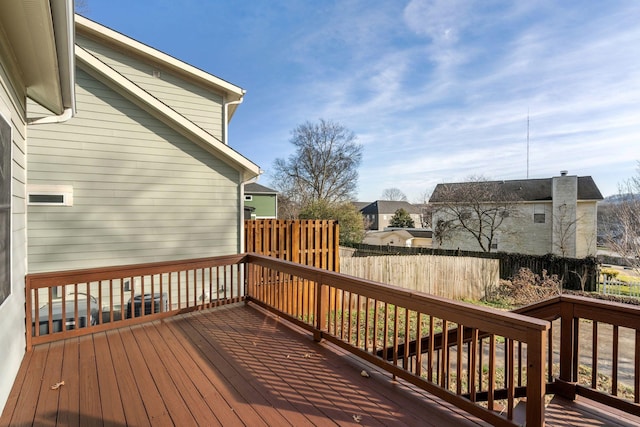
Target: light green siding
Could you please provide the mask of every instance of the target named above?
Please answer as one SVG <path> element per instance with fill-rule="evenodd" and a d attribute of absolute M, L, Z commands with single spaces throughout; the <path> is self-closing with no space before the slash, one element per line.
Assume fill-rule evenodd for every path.
<path fill-rule="evenodd" d="M 240 247 L 239 172 L 215 157 L 79 69 L 77 75 L 77 116 L 63 124 L 34 126 L 30 131 L 28 180 L 30 185 L 73 185 L 73 206 L 28 206 L 29 271 L 34 272 L 171 260 L 236 253 Z"/>
<path fill-rule="evenodd" d="M 157 98 L 220 140 L 223 141 L 223 114 L 222 109 L 223 99 L 222 95 L 213 93 L 173 75 L 159 65 L 144 62 L 82 36 L 78 35 L 76 39 L 76 43 L 143 89 L 151 93 Z"/>
<path fill-rule="evenodd" d="M 0 375 L 0 411 L 4 407 L 25 352 L 25 327 L 24 320 L 26 256 L 26 223 L 24 202 L 26 175 L 26 156 L 25 93 L 9 73 L 8 66 L 12 59 L 7 53 L 2 41 L 0 41 L 0 114 L 9 124 L 11 128 L 11 201 L 10 205 L 11 227 L 7 232 L 11 234 L 11 259 L 10 266 L 3 266 L 10 269 L 10 279 L 11 293 L 0 305 L 0 346 L 2 357 L 2 375 Z"/>
<path fill-rule="evenodd" d="M 275 194 L 252 194 L 251 197 L 252 200 L 245 200 L 245 206 L 255 208 L 255 209 L 252 213 L 252 217 L 259 218 L 276 218 L 277 214 L 276 210 L 277 202 L 276 203 L 277 197 Z"/>

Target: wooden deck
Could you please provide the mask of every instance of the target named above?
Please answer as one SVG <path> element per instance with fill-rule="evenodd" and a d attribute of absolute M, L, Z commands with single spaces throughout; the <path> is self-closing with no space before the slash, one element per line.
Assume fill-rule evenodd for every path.
<path fill-rule="evenodd" d="M 0 426 L 92 426 L 196 425 L 209 426 L 296 426 L 355 425 L 474 426 L 486 424 L 461 410 L 407 384 L 393 380 L 389 375 L 330 344 L 314 342 L 310 334 L 251 306 L 237 304 L 77 338 L 37 346 L 26 355 L 0 421 Z M 639 419 L 584 400 L 570 402 L 555 398 L 546 410 L 547 426 L 627 426 L 640 425 Z M 50 386 L 62 381 L 64 385 L 54 391 Z M 362 369 L 371 374 L 370 378 L 361 377 Z"/>
<path fill-rule="evenodd" d="M 329 344 L 315 342 L 308 332 L 293 329 L 260 310 L 241 304 L 201 312 L 37 346 L 26 355 L 0 421 L 0 425 L 85 426 L 94 425 L 123 426 L 152 425 L 253 426 L 398 425 L 441 426 L 487 425 L 459 409 L 412 387 L 392 380 L 389 374 L 378 370 Z M 61 381 L 65 384 L 55 391 L 51 386 Z M 371 378 L 361 376 L 361 370 L 369 371 Z"/>

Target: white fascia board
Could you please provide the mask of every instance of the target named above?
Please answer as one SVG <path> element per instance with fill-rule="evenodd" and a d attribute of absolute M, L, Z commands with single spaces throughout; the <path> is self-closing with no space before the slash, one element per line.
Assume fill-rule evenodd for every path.
<path fill-rule="evenodd" d="M 124 49 L 132 52 L 153 62 L 160 63 L 164 66 L 181 75 L 187 75 L 191 78 L 205 85 L 226 93 L 227 101 L 236 101 L 241 99 L 244 95 L 246 91 L 241 88 L 204 71 L 149 46 L 135 40 L 109 28 L 76 14 L 75 16 L 76 30 L 80 33 L 91 35 L 92 37 L 101 39 L 117 45 Z"/>
<path fill-rule="evenodd" d="M 172 128 L 210 152 L 219 156 L 242 171 L 242 177 L 246 180 L 259 176 L 261 172 L 258 166 L 168 106 L 110 67 L 81 47 L 76 45 L 75 50 L 77 62 L 89 73 L 111 88 Z"/>
<path fill-rule="evenodd" d="M 73 0 L 61 0 L 51 2 L 51 7 L 53 24 L 55 31 L 57 53 L 60 78 L 62 102 L 65 109 L 71 109 L 74 115 L 76 110 L 75 89 L 75 55 L 74 51 L 75 41 L 74 6 Z"/>

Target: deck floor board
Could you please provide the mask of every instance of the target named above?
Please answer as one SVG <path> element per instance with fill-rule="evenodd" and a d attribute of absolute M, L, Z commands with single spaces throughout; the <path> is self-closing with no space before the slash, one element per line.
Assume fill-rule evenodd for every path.
<path fill-rule="evenodd" d="M 37 346 L 25 356 L 0 420 L 0 426 L 55 425 L 153 426 L 160 425 L 254 426 L 478 426 L 486 423 L 412 385 L 393 379 L 389 374 L 326 342 L 316 343 L 310 334 L 251 306 L 238 304 L 173 317 L 86 336 Z M 547 426 L 640 425 L 633 416 L 613 417 L 584 402 L 563 402 L 555 399 L 547 410 Z M 51 390 L 50 386 L 61 380 L 66 383 L 57 390 Z M 359 374 L 363 369 L 371 375 L 368 379 Z"/>

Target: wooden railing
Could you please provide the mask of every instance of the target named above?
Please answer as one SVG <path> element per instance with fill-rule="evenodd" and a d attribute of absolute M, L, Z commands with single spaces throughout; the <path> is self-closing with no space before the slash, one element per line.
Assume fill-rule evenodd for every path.
<path fill-rule="evenodd" d="M 640 306 L 612 302 L 577 296 L 563 295 L 546 301 L 517 310 L 518 313 L 547 320 L 552 322 L 548 344 L 548 392 L 561 395 L 573 400 L 577 394 L 635 415 L 640 416 Z"/>
<path fill-rule="evenodd" d="M 245 260 L 247 264 L 247 300 L 258 304 L 313 332 L 316 340 L 325 339 L 411 383 L 495 425 L 515 425 L 514 410 L 518 397 L 526 397 L 526 423 L 530 426 L 544 425 L 545 369 L 548 322 L 537 319 L 448 300 L 399 288 L 254 254 L 248 254 Z M 417 348 L 406 345 L 412 341 Z"/>
<path fill-rule="evenodd" d="M 240 301 L 245 297 L 243 255 L 230 256 L 92 269 L 30 274 L 26 278 L 26 302 L 27 350 L 37 344 L 106 330 L 125 325 L 138 323 L 182 313 Z"/>
<path fill-rule="evenodd" d="M 223 304 L 251 301 L 311 331 L 318 340 L 325 339 L 409 382 L 495 425 L 512 425 L 525 421 L 529 427 L 544 424 L 544 394 L 557 394 L 570 398 L 580 395 L 640 416 L 640 307 L 564 295 L 509 313 L 453 301 L 257 254 L 241 254 L 223 257 L 28 275 L 26 298 L 27 346 L 105 330 Z M 517 420 L 515 408 L 521 397 L 526 397 L 526 420 Z"/>

